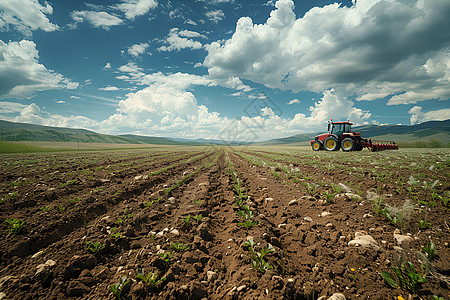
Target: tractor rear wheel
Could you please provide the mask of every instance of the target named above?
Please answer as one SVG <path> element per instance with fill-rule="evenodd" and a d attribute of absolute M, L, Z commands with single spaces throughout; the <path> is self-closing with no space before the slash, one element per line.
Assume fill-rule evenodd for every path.
<path fill-rule="evenodd" d="M 315 140 L 312 144 L 312 149 L 315 151 L 323 150 L 323 146 L 321 142 L 317 140 Z"/>
<path fill-rule="evenodd" d="M 333 136 L 328 136 L 324 141 L 324 146 L 325 150 L 330 151 L 338 151 L 340 147 L 338 140 Z"/>
<path fill-rule="evenodd" d="M 346 138 L 342 141 L 341 146 L 342 150 L 346 152 L 352 151 L 355 150 L 355 143 L 353 139 L 351 138 Z"/>

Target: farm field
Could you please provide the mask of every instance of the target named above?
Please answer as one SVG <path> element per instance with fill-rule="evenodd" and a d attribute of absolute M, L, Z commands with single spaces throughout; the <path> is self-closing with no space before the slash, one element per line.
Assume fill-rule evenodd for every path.
<path fill-rule="evenodd" d="M 0 154 L 0 229 L 2 240 L 0 247 L 0 294 L 6 299 L 314 299 L 340 292 L 348 299 L 406 299 L 411 293 L 415 299 L 449 298 L 450 252 L 450 183 L 450 149 L 406 149 L 378 152 L 314 152 L 308 147 L 177 147 L 159 146 L 145 149 L 27 154 Z M 414 280 L 399 280 L 393 270 L 415 273 Z"/>

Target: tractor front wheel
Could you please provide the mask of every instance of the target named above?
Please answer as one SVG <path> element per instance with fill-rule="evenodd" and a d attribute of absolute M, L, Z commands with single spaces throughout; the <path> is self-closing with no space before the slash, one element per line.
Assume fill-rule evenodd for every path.
<path fill-rule="evenodd" d="M 347 152 L 355 150 L 355 143 L 353 139 L 349 138 L 346 138 L 342 141 L 341 146 L 342 150 L 346 152 Z"/>
<path fill-rule="evenodd" d="M 338 140 L 333 136 L 328 136 L 324 141 L 324 146 L 325 150 L 330 151 L 338 151 L 340 146 Z"/>
<path fill-rule="evenodd" d="M 312 149 L 315 151 L 323 150 L 323 146 L 321 142 L 317 140 L 315 140 L 312 144 Z"/>

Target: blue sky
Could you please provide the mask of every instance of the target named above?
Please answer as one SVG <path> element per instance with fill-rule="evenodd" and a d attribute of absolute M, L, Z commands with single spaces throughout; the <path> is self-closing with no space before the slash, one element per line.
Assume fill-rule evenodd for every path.
<path fill-rule="evenodd" d="M 116 134 L 132 133 L 145 135 L 187 138 L 218 138 L 254 141 L 324 130 L 328 119 L 349 119 L 356 124 L 412 124 L 450 118 L 450 2 L 446 0 L 395 1 L 385 0 L 368 0 L 335 2 L 323 0 L 299 1 L 286 0 L 272 1 L 213 0 L 171 1 L 153 0 L 75 1 L 5 0 L 0 2 L 0 119 L 36 124 L 90 129 L 98 132 Z"/>

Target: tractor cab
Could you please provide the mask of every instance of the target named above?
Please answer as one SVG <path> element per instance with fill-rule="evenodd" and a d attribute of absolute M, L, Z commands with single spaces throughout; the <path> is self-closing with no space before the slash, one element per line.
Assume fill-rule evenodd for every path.
<path fill-rule="evenodd" d="M 328 124 L 328 130 L 329 134 L 333 134 L 341 138 L 341 136 L 345 133 L 352 133 L 351 128 L 352 123 L 348 121 L 344 122 L 335 122 L 329 121 Z"/>

